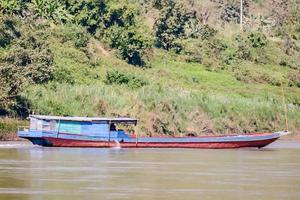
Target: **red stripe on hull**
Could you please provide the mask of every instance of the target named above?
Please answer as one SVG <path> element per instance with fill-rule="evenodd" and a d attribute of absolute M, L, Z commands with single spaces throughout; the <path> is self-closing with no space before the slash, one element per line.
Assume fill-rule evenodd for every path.
<path fill-rule="evenodd" d="M 279 138 L 274 138 L 265 140 L 249 141 L 245 141 L 223 142 L 198 142 L 170 143 L 144 143 L 140 142 L 136 144 L 137 143 L 126 143 L 122 142 L 119 144 L 113 141 L 109 142 L 97 141 L 75 140 L 68 139 L 54 138 L 46 137 L 48 138 L 44 138 L 55 147 L 85 147 L 104 148 L 111 147 L 134 148 L 197 148 L 216 149 L 235 148 L 252 147 L 256 147 L 260 148 L 265 146 L 273 142 Z"/>

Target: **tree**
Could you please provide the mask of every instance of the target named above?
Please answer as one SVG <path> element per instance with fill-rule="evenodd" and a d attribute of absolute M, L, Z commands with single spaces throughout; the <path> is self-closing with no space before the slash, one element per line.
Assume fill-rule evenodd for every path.
<path fill-rule="evenodd" d="M 153 6 L 160 10 L 160 17 L 156 20 L 154 29 L 155 31 L 156 42 L 156 46 L 168 50 L 173 50 L 176 52 L 181 52 L 182 47 L 178 40 L 182 39 L 182 38 L 186 37 L 186 29 L 192 19 L 196 19 L 196 14 L 193 10 L 191 11 L 188 9 L 181 3 L 176 2 L 172 0 L 156 0 Z"/>
<path fill-rule="evenodd" d="M 58 0 L 31 0 L 30 4 L 29 2 L 29 7 L 33 13 L 35 17 L 40 17 L 57 22 L 62 23 L 67 21 L 71 19 L 72 17 L 66 9 L 64 2 L 62 2 Z"/>
<path fill-rule="evenodd" d="M 107 11 L 104 16 L 103 21 L 103 27 L 99 29 L 100 35 L 103 35 L 104 39 L 109 45 L 112 48 L 118 49 L 120 55 L 122 59 L 126 60 L 130 64 L 140 66 L 144 66 L 145 62 L 143 57 L 146 51 L 151 45 L 151 40 L 143 30 L 142 25 L 137 22 L 137 18 L 138 12 L 135 7 L 120 4 L 118 5 L 112 5 L 108 7 Z"/>
<path fill-rule="evenodd" d="M 130 5 L 127 1 L 118 2 L 110 1 L 107 2 L 103 0 L 88 0 L 79 2 L 75 0 L 67 0 L 67 7 L 69 11 L 74 17 L 75 21 L 86 28 L 92 34 L 99 39 L 104 40 L 110 47 L 118 50 L 120 57 L 132 65 L 142 66 L 146 64 L 143 57 L 145 50 L 150 47 L 151 43 L 150 39 L 143 33 L 141 26 L 137 21 L 137 17 L 139 13 L 135 6 Z"/>
<path fill-rule="evenodd" d="M 0 81 L 1 85 L 0 90 L 0 110 L 8 112 L 13 112 L 15 108 L 18 108 L 18 104 L 23 102 L 19 102 L 20 98 L 20 94 L 27 85 L 34 84 L 41 84 L 47 82 L 53 78 L 53 66 L 52 68 L 53 60 L 52 53 L 51 53 L 47 39 L 44 34 L 44 30 L 33 30 L 27 27 L 26 28 L 22 27 L 21 36 L 13 40 L 10 45 L 10 49 L 0 56 Z"/>
<path fill-rule="evenodd" d="M 90 33 L 95 34 L 97 30 L 103 23 L 103 16 L 106 11 L 107 7 L 105 1 L 103 0 L 85 0 L 81 1 L 75 0 L 66 0 L 66 7 L 71 15 L 75 16 L 74 17 L 75 22 L 87 28 L 87 29 Z"/>

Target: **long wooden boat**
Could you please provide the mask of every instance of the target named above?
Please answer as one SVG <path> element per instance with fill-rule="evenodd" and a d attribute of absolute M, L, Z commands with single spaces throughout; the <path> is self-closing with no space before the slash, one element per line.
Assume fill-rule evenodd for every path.
<path fill-rule="evenodd" d="M 104 148 L 110 147 L 133 148 L 211 148 L 215 149 L 253 147 L 261 148 L 273 142 L 284 135 L 289 134 L 289 132 L 285 131 L 270 133 L 258 133 L 238 135 L 223 135 L 213 136 L 191 137 L 138 137 L 137 134 L 131 135 L 127 134 L 124 130 L 116 129 L 116 124 L 137 125 L 137 120 L 130 118 L 106 118 L 84 117 L 65 117 L 34 115 L 30 115 L 30 127 L 22 130 L 18 129 L 18 136 L 29 140 L 34 144 L 43 146 L 60 147 L 95 147 Z"/>

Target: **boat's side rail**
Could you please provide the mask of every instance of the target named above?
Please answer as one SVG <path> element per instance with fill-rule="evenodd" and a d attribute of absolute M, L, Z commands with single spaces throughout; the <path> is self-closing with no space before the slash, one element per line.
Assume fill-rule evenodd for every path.
<path fill-rule="evenodd" d="M 30 126 L 18 126 L 17 128 L 18 132 L 21 131 L 25 131 L 29 132 L 30 130 Z"/>

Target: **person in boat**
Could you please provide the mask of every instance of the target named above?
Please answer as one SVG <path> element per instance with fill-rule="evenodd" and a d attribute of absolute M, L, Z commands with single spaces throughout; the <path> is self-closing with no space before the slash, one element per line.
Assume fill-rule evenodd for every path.
<path fill-rule="evenodd" d="M 110 131 L 116 131 L 116 126 L 113 122 L 110 126 Z"/>

